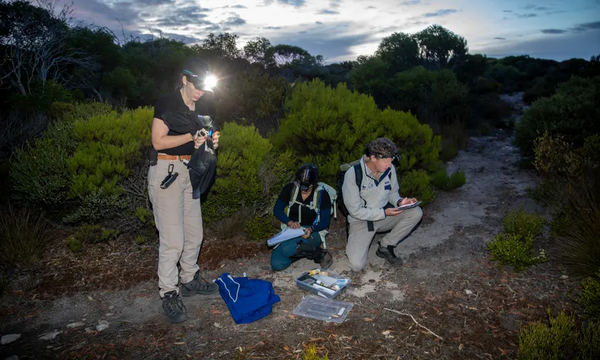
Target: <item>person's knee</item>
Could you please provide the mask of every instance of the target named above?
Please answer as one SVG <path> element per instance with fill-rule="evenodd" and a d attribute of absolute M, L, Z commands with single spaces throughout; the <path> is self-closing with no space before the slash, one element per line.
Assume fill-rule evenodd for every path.
<path fill-rule="evenodd" d="M 273 252 L 271 258 L 271 268 L 275 271 L 280 271 L 285 269 L 291 265 L 291 260 L 287 257 L 284 256 L 280 253 Z"/>
<path fill-rule="evenodd" d="M 363 270 L 366 267 L 367 261 L 363 261 L 362 259 L 354 259 L 350 257 L 348 257 L 349 263 L 349 265 L 352 271 L 358 272 Z"/>
<path fill-rule="evenodd" d="M 422 219 L 423 213 L 422 209 L 421 208 L 417 206 L 417 207 L 407 210 L 407 214 L 406 214 L 408 218 L 412 223 L 416 224 Z"/>

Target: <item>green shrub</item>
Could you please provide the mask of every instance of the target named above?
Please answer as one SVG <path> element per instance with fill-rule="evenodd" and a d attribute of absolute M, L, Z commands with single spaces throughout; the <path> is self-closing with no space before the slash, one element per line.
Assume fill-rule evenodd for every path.
<path fill-rule="evenodd" d="M 73 253 L 77 253 L 80 252 L 83 246 L 83 242 L 81 239 L 74 236 L 69 236 L 69 237 L 65 239 L 65 243 Z"/>
<path fill-rule="evenodd" d="M 413 197 L 423 202 L 422 206 L 426 205 L 434 199 L 436 195 L 434 191 L 430 187 L 431 177 L 423 170 L 413 170 L 400 175 L 399 182 L 400 194 L 404 197 Z"/>
<path fill-rule="evenodd" d="M 466 181 L 466 177 L 464 171 L 460 170 L 450 175 L 447 174 L 447 170 L 445 167 L 441 167 L 439 170 L 433 173 L 431 180 L 432 185 L 441 190 L 450 190 L 455 189 L 464 185 Z"/>
<path fill-rule="evenodd" d="M 101 188 L 88 193 L 81 198 L 80 206 L 63 218 L 63 222 L 72 224 L 84 222 L 91 223 L 97 223 L 104 219 L 106 219 L 120 215 L 127 209 L 127 203 L 120 193 L 109 194 L 105 194 L 103 189 Z"/>
<path fill-rule="evenodd" d="M 277 228 L 273 227 L 273 216 L 255 216 L 246 222 L 246 232 L 252 240 L 260 241 L 264 241 L 268 239 L 277 232 Z"/>
<path fill-rule="evenodd" d="M 271 138 L 276 151 L 290 150 L 295 158 L 294 167 L 306 161 L 319 165 L 321 180 L 334 185 L 340 164 L 358 159 L 362 156 L 364 145 L 378 137 L 385 136 L 395 142 L 402 154 L 402 159 L 396 168 L 400 172 L 416 169 L 434 170 L 439 161 L 440 137 L 434 136 L 429 126 L 420 124 L 415 117 L 409 114 L 388 109 L 383 111 L 379 110 L 371 97 L 348 90 L 344 84 L 339 84 L 334 90 L 318 80 L 306 83 L 298 84 L 286 103 L 286 115 L 280 126 L 280 131 Z"/>
<path fill-rule="evenodd" d="M 589 277 L 582 280 L 582 292 L 580 295 L 579 303 L 584 306 L 586 315 L 591 318 L 596 320 L 600 320 L 600 271 L 598 271 L 594 277 Z"/>
<path fill-rule="evenodd" d="M 309 344 L 305 349 L 300 356 L 300 360 L 328 360 L 328 356 L 327 353 L 321 357 L 319 355 L 317 351 L 316 346 L 315 344 Z"/>
<path fill-rule="evenodd" d="M 531 257 L 533 236 L 529 235 L 525 236 L 514 234 L 505 234 L 501 233 L 496 236 L 496 239 L 489 243 L 488 244 L 488 249 L 491 253 L 491 260 L 497 261 L 503 265 L 509 265 L 513 267 L 515 271 L 519 272 L 532 265 L 536 265 L 547 261 L 547 257 L 542 249 L 539 256 Z"/>
<path fill-rule="evenodd" d="M 16 209 L 10 205 L 0 211 L 0 262 L 2 266 L 17 267 L 32 265 L 40 261 L 48 245 L 57 238 L 57 234 L 54 228 L 41 214 L 26 208 Z"/>
<path fill-rule="evenodd" d="M 589 79 L 574 77 L 565 83 L 559 85 L 556 94 L 548 98 L 542 98 L 536 101 L 532 105 L 523 115 L 516 127 L 515 141 L 525 155 L 532 154 L 535 139 L 546 131 L 552 136 L 559 134 L 563 135 L 566 142 L 573 143 L 577 148 L 584 144 L 584 139 L 592 135 L 600 134 L 600 124 L 597 120 L 600 116 L 600 107 L 597 106 L 600 95 L 600 77 Z"/>
<path fill-rule="evenodd" d="M 442 162 L 446 162 L 450 161 L 457 156 L 459 151 L 456 145 L 452 144 L 448 144 L 448 145 L 443 146 L 439 156 L 439 158 Z"/>
<path fill-rule="evenodd" d="M 100 189 L 107 195 L 119 194 L 121 188 L 116 184 L 130 174 L 130 164 L 141 161 L 142 148 L 150 146 L 151 137 L 150 132 L 153 113 L 152 108 L 140 108 L 132 111 L 126 111 L 119 116 L 114 112 L 108 115 L 94 117 L 85 122 L 75 122 L 75 136 L 80 142 L 78 148 L 68 162 L 68 169 L 74 175 L 69 193 L 71 197 L 82 197 Z"/>
<path fill-rule="evenodd" d="M 562 312 L 555 318 L 550 315 L 550 311 L 548 308 L 549 323 L 548 325 L 541 322 L 534 324 L 520 330 L 519 339 L 519 348 L 517 358 L 519 360 L 558 359 L 580 360 L 595 359 L 600 357 L 600 326 L 591 322 L 578 328 L 575 323 L 575 317 L 566 315 Z"/>
<path fill-rule="evenodd" d="M 137 235 L 135 241 L 135 242 L 137 245 L 141 245 L 145 243 L 147 240 L 147 238 L 145 236 L 141 235 Z"/>
<path fill-rule="evenodd" d="M 268 202 L 269 207 L 273 207 L 274 194 L 281 190 L 276 179 L 284 174 L 289 174 L 291 170 L 286 170 L 286 166 L 295 166 L 295 164 L 288 164 L 282 165 L 284 161 L 289 161 L 290 157 L 288 153 L 277 155 L 270 155 L 272 146 L 267 139 L 262 138 L 254 126 L 244 126 L 233 123 L 226 123 L 222 131 L 217 168 L 217 178 L 209 196 L 203 206 L 203 218 L 208 223 L 231 216 L 243 207 L 258 209 L 263 207 L 263 203 Z"/>
<path fill-rule="evenodd" d="M 41 139 L 38 139 L 23 149 L 15 152 L 11 161 L 10 176 L 14 191 L 14 197 L 18 200 L 37 205 L 50 206 L 56 211 L 56 205 L 60 205 L 68 199 L 68 192 L 73 175 L 67 169 L 67 162 L 77 148 L 78 141 L 75 137 L 75 121 L 86 121 L 90 117 L 107 113 L 110 108 L 108 104 L 92 103 L 76 104 L 54 103 L 55 119 L 46 131 Z"/>
<path fill-rule="evenodd" d="M 149 220 L 153 220 L 153 213 L 149 210 L 144 207 L 139 207 L 135 209 L 136 215 L 136 216 L 140 222 L 145 223 Z"/>
<path fill-rule="evenodd" d="M 518 235 L 524 237 L 530 236 L 534 238 L 542 233 L 545 220 L 540 215 L 528 213 L 522 209 L 515 210 L 510 210 L 504 217 L 503 221 L 504 225 L 504 229 L 507 234 Z"/>

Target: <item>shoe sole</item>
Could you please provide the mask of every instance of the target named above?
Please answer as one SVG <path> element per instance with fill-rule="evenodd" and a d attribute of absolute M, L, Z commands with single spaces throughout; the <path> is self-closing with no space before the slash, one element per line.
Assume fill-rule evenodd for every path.
<path fill-rule="evenodd" d="M 377 256 L 386 260 L 391 265 L 395 267 L 399 267 L 403 266 L 403 262 L 402 262 L 399 264 L 394 264 L 386 257 L 377 249 L 376 252 L 376 256 Z"/>
<path fill-rule="evenodd" d="M 175 319 L 169 319 L 167 316 L 167 321 L 172 324 L 175 324 L 183 322 L 187 320 L 187 318 L 186 314 L 182 314 L 181 316 Z"/>

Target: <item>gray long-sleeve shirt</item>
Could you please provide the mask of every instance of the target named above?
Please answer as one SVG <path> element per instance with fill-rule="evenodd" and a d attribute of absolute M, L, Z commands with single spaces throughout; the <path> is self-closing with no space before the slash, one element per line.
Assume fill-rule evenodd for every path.
<path fill-rule="evenodd" d="M 374 175 L 366 165 L 363 157 L 360 161 L 361 170 L 363 174 L 360 192 L 356 182 L 355 168 L 353 167 L 346 171 L 342 188 L 343 197 L 344 203 L 349 213 L 348 221 L 376 221 L 385 219 L 386 216 L 384 207 L 389 203 L 396 205 L 402 198 L 399 194 L 399 186 L 395 168 L 393 165 L 387 171 L 380 175 L 379 179 L 375 179 Z M 391 177 L 387 174 L 391 171 Z"/>

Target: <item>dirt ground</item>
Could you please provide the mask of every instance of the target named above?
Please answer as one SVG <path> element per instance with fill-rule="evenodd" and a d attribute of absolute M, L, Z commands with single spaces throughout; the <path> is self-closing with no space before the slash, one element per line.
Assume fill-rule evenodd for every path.
<path fill-rule="evenodd" d="M 19 339 L 7 345 L 0 345 L 1 359 L 297 359 L 306 346 L 315 344 L 321 356 L 327 354 L 329 359 L 512 359 L 516 357 L 519 328 L 543 319 L 549 307 L 554 315 L 562 310 L 581 314 L 581 309 L 568 297 L 577 293 L 579 281 L 565 275 L 565 270 L 552 260 L 555 244 L 540 238 L 535 245 L 545 249 L 551 261 L 518 273 L 490 261 L 486 243 L 502 230 L 502 217 L 507 210 L 521 207 L 531 211 L 545 212 L 526 196 L 526 188 L 534 185 L 534 174 L 518 168 L 519 155 L 506 132 L 499 131 L 492 136 L 472 138 L 467 149 L 447 165 L 451 171 L 463 169 L 468 180 L 464 187 L 448 192 L 440 193 L 434 202 L 425 208 L 423 222 L 413 235 L 398 246 L 398 253 L 405 261 L 403 268 L 393 268 L 374 254 L 377 240 L 373 242 L 367 268 L 359 273 L 351 273 L 345 254 L 345 231 L 343 217 L 333 221 L 327 243 L 335 262 L 330 270 L 352 278 L 352 285 L 335 299 L 354 304 L 342 325 L 293 315 L 293 311 L 309 292 L 296 287 L 294 280 L 304 271 L 316 267 L 313 262 L 301 259 L 283 272 L 273 273 L 269 266 L 270 253 L 264 244 L 220 239 L 208 233 L 199 261 L 204 278 L 214 279 L 225 272 L 271 281 L 280 299 L 269 316 L 250 324 L 236 326 L 220 296 L 183 298 L 188 312 L 188 321 L 177 325 L 168 324 L 161 312 L 156 276 L 157 244 L 140 247 L 132 240 L 98 245 L 76 256 L 59 242 L 37 271 L 20 273 L 0 300 L 0 335 L 21 334 Z M 98 332 L 98 324 L 108 327 Z"/>

